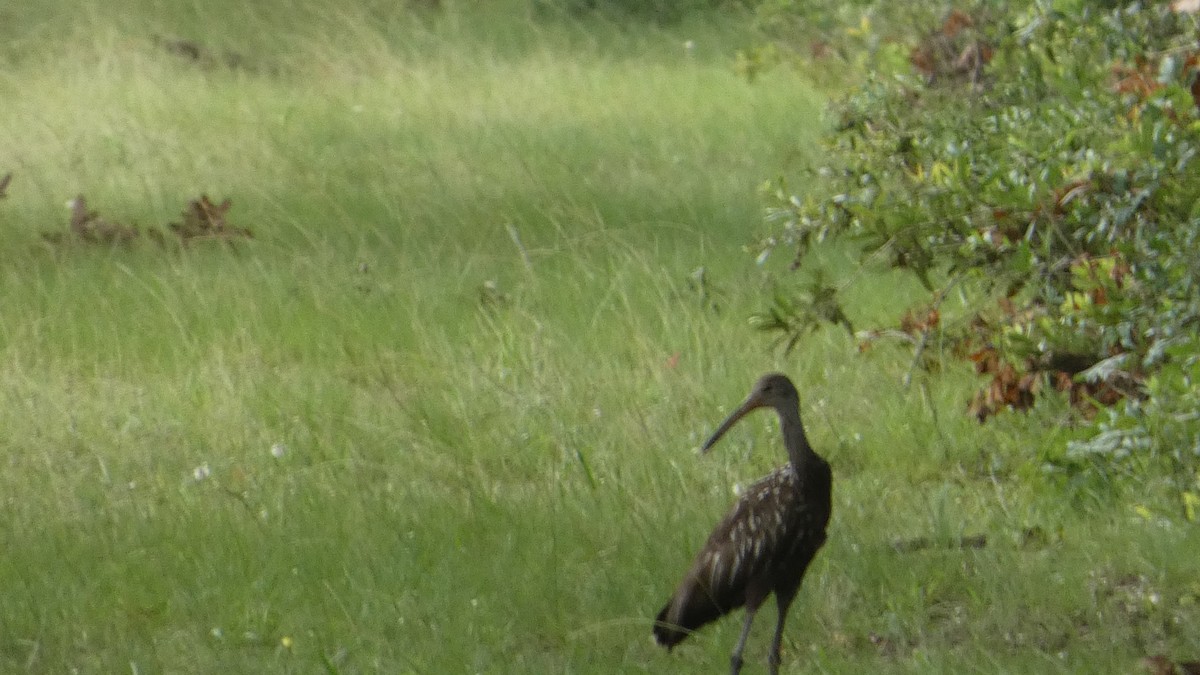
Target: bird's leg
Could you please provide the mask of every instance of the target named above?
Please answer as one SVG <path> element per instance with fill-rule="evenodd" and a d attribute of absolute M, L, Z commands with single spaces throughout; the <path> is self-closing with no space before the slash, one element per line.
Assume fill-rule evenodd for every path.
<path fill-rule="evenodd" d="M 777 592 L 776 599 L 778 614 L 775 630 L 768 658 L 769 675 L 778 675 L 779 668 L 781 663 L 781 646 L 784 627 L 789 607 L 794 597 L 794 592 L 789 594 L 781 594 Z"/>
<path fill-rule="evenodd" d="M 739 675 L 743 662 L 743 651 L 749 635 L 757 607 L 748 604 L 745 611 L 745 616 L 743 628 L 739 639 L 734 649 L 731 659 L 731 675 Z"/>

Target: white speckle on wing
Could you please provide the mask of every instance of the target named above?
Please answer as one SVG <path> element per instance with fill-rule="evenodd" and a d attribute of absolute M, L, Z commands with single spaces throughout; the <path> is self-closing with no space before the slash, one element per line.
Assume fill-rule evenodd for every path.
<path fill-rule="evenodd" d="M 709 582 L 711 586 L 717 586 L 722 575 L 721 553 L 714 551 L 708 556 L 708 567 L 710 571 L 710 577 Z"/>

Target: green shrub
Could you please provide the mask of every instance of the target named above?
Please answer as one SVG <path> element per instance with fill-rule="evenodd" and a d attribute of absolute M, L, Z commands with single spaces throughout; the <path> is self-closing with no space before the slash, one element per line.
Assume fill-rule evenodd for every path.
<path fill-rule="evenodd" d="M 1099 6 L 1095 3 L 1039 1 L 944 12 L 940 21 L 892 46 L 891 70 L 877 71 L 839 107 L 837 129 L 829 137 L 828 162 L 804 183 L 817 186 L 797 196 L 780 180 L 770 216 L 774 231 L 762 254 L 784 245 L 796 250 L 795 267 L 804 268 L 806 254 L 815 242 L 843 238 L 858 243 L 864 265 L 880 261 L 916 276 L 930 292 L 929 304 L 898 318 L 899 330 L 865 331 L 864 341 L 902 333 L 919 353 L 932 339 L 947 340 L 988 379 L 969 407 L 982 420 L 1003 410 L 1026 408 L 1050 392 L 1061 392 L 1089 420 L 1102 407 L 1120 404 L 1095 418 L 1096 440 L 1067 447 L 1052 463 L 1074 471 L 1083 462 L 1161 462 L 1185 496 L 1193 492 L 1200 467 L 1200 423 L 1191 418 L 1200 401 L 1194 389 L 1200 320 L 1200 97 L 1196 19 L 1161 5 Z M 824 286 L 780 302 L 760 319 L 761 327 L 791 336 L 813 324 L 803 318 L 842 312 Z M 969 299 L 962 316 L 941 320 L 950 292 Z M 803 299 L 822 297 L 823 308 Z"/>

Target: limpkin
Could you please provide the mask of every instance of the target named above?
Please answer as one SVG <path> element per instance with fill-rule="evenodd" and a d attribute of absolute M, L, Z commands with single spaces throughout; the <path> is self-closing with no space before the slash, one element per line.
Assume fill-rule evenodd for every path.
<path fill-rule="evenodd" d="M 784 442 L 790 461 L 747 488 L 724 520 L 714 530 L 675 593 L 659 613 L 653 630 L 656 641 L 670 650 L 697 629 L 744 605 L 744 624 L 730 660 L 732 675 L 741 672 L 743 653 L 755 615 L 770 594 L 774 592 L 778 614 L 768 662 L 771 675 L 778 673 L 783 632 L 788 611 L 811 561 L 826 540 L 826 528 L 831 512 L 831 471 L 827 462 L 815 453 L 806 438 L 799 411 L 799 394 L 789 378 L 779 373 L 762 376 L 744 402 L 727 417 L 700 449 L 706 453 L 727 431 L 752 410 L 765 407 L 774 409 L 779 418 Z"/>

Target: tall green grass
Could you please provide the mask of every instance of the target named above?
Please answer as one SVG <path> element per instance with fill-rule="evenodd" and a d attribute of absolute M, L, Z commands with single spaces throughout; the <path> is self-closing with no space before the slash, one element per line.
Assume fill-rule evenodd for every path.
<path fill-rule="evenodd" d="M 959 413 L 969 378 L 960 372 L 909 390 L 898 384 L 908 365 L 883 351 L 863 360 L 843 333 L 819 332 L 786 357 L 749 331 L 745 319 L 771 280 L 741 250 L 759 234 L 760 180 L 811 159 L 822 103 L 801 77 L 779 71 L 750 86 L 731 72 L 728 54 L 750 36 L 744 17 L 712 15 L 672 28 L 545 20 L 518 3 L 425 14 L 382 2 L 335 10 L 326 3 L 159 3 L 147 1 L 112 10 L 100 4 L 54 3 L 6 8 L 0 162 L 16 176 L 0 209 L 0 502 L 1 670 L 8 672 L 688 672 L 724 669 L 738 622 L 716 625 L 671 656 L 649 643 L 650 620 L 739 485 L 782 461 L 772 420 L 758 416 L 702 461 L 691 451 L 761 371 L 785 369 L 801 384 L 810 436 L 835 465 L 836 501 L 831 536 L 796 605 L 785 655 L 789 672 L 1121 672 L 1147 651 L 1196 652 L 1196 532 L 1145 520 L 1124 507 L 1065 503 L 1036 476 L 1039 435 L 1001 424 L 980 429 Z M 230 222 L 254 229 L 254 241 L 161 249 L 144 240 L 127 249 L 44 243 L 40 232 L 66 230 L 65 200 L 81 192 L 105 218 L 160 226 L 199 193 L 233 198 Z M 240 52 L 245 67 L 199 66 L 163 51 L 154 35 Z M 938 543 L 982 531 L 988 547 L 895 553 L 892 540 L 926 535 Z M 905 299 L 905 291 L 885 278 L 858 286 L 864 315 Z M 760 631 L 750 653 L 763 657 Z"/>

